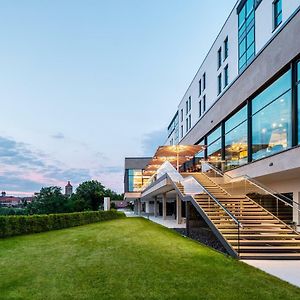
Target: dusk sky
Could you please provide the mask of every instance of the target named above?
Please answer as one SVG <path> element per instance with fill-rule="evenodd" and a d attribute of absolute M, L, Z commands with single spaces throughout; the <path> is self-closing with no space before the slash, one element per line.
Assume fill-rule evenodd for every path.
<path fill-rule="evenodd" d="M 174 115 L 178 104 L 231 10 L 237 0 L 187 0 L 106 0 L 0 0 L 0 99 L 1 103 L 0 134 L 0 191 L 5 190 L 9 194 L 31 194 L 44 186 L 57 185 L 63 187 L 69 179 L 75 187 L 84 180 L 96 179 L 117 192 L 123 192 L 123 174 L 124 156 L 151 156 L 157 146 L 165 142 L 168 123 Z"/>

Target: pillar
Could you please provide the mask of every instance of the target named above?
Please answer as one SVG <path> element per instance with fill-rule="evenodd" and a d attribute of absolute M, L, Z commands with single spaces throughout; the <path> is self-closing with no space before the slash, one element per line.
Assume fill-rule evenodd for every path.
<path fill-rule="evenodd" d="M 300 191 L 296 191 L 294 192 L 293 193 L 293 201 L 299 204 L 299 205 L 295 204 L 294 203 L 293 216 L 293 222 L 295 222 L 297 226 L 300 226 L 300 213 L 298 209 L 300 209 L 300 195 Z"/>
<path fill-rule="evenodd" d="M 186 201 L 188 202 L 185 202 L 186 206 L 185 204 L 186 210 L 186 235 L 189 236 L 190 234 L 190 202 Z"/>
<path fill-rule="evenodd" d="M 138 200 L 137 201 L 138 210 L 137 208 L 138 212 L 138 215 L 142 215 L 141 214 L 142 207 L 140 206 L 142 206 L 141 201 L 140 199 Z"/>
<path fill-rule="evenodd" d="M 163 195 L 162 202 L 163 206 L 162 204 L 163 212 L 163 219 L 166 220 L 167 214 L 167 197 L 165 192 Z"/>
<path fill-rule="evenodd" d="M 154 217 L 157 217 L 158 207 L 157 197 L 155 197 L 154 200 Z"/>
<path fill-rule="evenodd" d="M 176 216 L 177 224 L 181 224 L 182 220 L 182 202 L 179 196 L 177 194 L 176 196 Z"/>

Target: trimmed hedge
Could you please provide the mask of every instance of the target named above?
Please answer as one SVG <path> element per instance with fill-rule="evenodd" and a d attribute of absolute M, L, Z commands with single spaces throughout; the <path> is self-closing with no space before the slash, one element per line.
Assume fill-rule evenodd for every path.
<path fill-rule="evenodd" d="M 95 211 L 83 212 L 69 213 L 55 214 L 43 215 L 21 216 L 0 216 L 0 238 L 8 237 L 18 235 L 28 234 L 60 229 L 88 224 L 103 221 L 121 218 L 125 217 L 124 213 L 113 210 L 109 211 Z"/>

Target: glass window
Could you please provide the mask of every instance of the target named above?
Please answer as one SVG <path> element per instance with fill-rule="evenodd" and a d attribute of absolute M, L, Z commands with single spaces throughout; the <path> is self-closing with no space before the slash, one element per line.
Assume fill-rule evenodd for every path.
<path fill-rule="evenodd" d="M 200 99 L 199 104 L 199 117 L 201 117 L 202 113 L 202 102 Z"/>
<path fill-rule="evenodd" d="M 128 191 L 130 192 L 134 192 L 141 191 L 142 185 L 143 185 L 143 181 L 142 170 L 136 169 L 129 169 L 128 172 Z"/>
<path fill-rule="evenodd" d="M 181 122 L 183 122 L 183 109 L 181 109 Z"/>
<path fill-rule="evenodd" d="M 219 48 L 218 53 L 218 70 L 221 66 L 222 62 L 222 50 L 223 49 Z"/>
<path fill-rule="evenodd" d="M 228 56 L 228 38 L 227 36 L 224 42 L 224 61 Z"/>
<path fill-rule="evenodd" d="M 221 159 L 221 138 L 220 138 L 213 143 L 207 147 L 207 150 L 208 160 L 213 161 L 220 161 Z"/>
<path fill-rule="evenodd" d="M 292 146 L 292 118 L 291 83 L 291 71 L 289 71 L 280 78 L 253 100 L 252 105 L 252 144 L 253 160 L 255 160 L 271 155 L 286 149 Z"/>
<path fill-rule="evenodd" d="M 186 114 L 188 114 L 188 101 L 186 101 Z"/>
<path fill-rule="evenodd" d="M 206 108 L 206 95 L 204 95 L 203 98 L 203 112 L 205 112 Z"/>
<path fill-rule="evenodd" d="M 254 114 L 265 106 L 272 101 L 279 97 L 291 88 L 291 71 L 288 71 L 261 93 L 256 97 L 253 99 L 252 104 L 252 113 Z"/>
<path fill-rule="evenodd" d="M 227 86 L 229 81 L 228 74 L 228 64 L 224 69 L 224 87 L 226 87 Z"/>
<path fill-rule="evenodd" d="M 212 133 L 208 135 L 207 139 L 207 143 L 208 145 L 212 143 L 217 140 L 217 139 L 221 137 L 221 126 L 219 126 L 219 127 L 215 129 Z"/>
<path fill-rule="evenodd" d="M 248 129 L 247 121 L 244 121 L 244 122 L 236 127 L 225 135 L 225 152 L 226 168 L 229 169 L 234 168 L 232 167 L 240 166 L 247 163 L 248 159 L 248 155 L 247 132 L 247 127 Z"/>
<path fill-rule="evenodd" d="M 199 96 L 201 96 L 202 89 L 201 84 L 202 86 L 201 81 L 202 80 L 199 80 Z"/>
<path fill-rule="evenodd" d="M 241 71 L 250 61 L 254 57 L 255 53 L 255 37 L 254 6 L 254 0 L 247 0 L 239 13 L 239 31 L 238 35 L 239 41 L 239 70 Z"/>
<path fill-rule="evenodd" d="M 248 159 L 248 141 L 247 134 L 248 130 L 247 115 L 247 106 L 245 106 L 225 122 L 225 152 L 226 168 L 228 169 L 245 164 L 247 163 Z"/>
<path fill-rule="evenodd" d="M 282 0 L 275 0 L 273 4 L 273 13 L 274 25 L 274 29 L 275 29 L 279 26 L 282 21 Z"/>
<path fill-rule="evenodd" d="M 192 101 L 191 100 L 191 96 L 189 96 L 189 112 L 191 109 Z"/>
<path fill-rule="evenodd" d="M 236 113 L 225 122 L 225 133 L 227 133 L 246 120 L 247 120 L 247 106 L 244 106 L 243 108 Z"/>
<path fill-rule="evenodd" d="M 191 129 L 191 115 L 189 115 L 189 129 Z"/>
<path fill-rule="evenodd" d="M 183 138 L 184 132 L 183 125 L 181 125 L 181 138 Z"/>
<path fill-rule="evenodd" d="M 204 159 L 205 157 L 205 151 L 204 149 L 202 150 L 195 155 L 196 158 L 200 159 Z M 199 143 L 198 144 L 198 145 L 203 146 L 205 147 L 205 143 L 204 139 L 201 139 Z"/>
<path fill-rule="evenodd" d="M 297 70 L 298 74 L 298 144 L 300 144 L 300 62 L 298 62 L 298 66 Z"/>
<path fill-rule="evenodd" d="M 203 90 L 205 90 L 206 86 L 206 73 L 204 73 L 203 76 L 202 81 L 203 79 Z"/>
<path fill-rule="evenodd" d="M 218 77 L 218 93 L 219 95 L 222 91 L 222 74 L 220 73 Z"/>
<path fill-rule="evenodd" d="M 188 117 L 186 120 L 186 132 L 188 132 Z"/>

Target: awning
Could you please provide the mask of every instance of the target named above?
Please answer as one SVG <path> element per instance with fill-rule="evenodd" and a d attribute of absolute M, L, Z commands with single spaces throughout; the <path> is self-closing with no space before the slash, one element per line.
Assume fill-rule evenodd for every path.
<path fill-rule="evenodd" d="M 202 145 L 175 145 L 171 146 L 160 146 L 156 151 L 153 157 L 145 168 L 144 173 L 145 176 L 150 176 L 156 173 L 156 172 L 165 161 L 168 161 L 178 170 L 181 165 L 187 161 L 191 160 L 197 153 L 203 150 L 206 147 Z"/>

